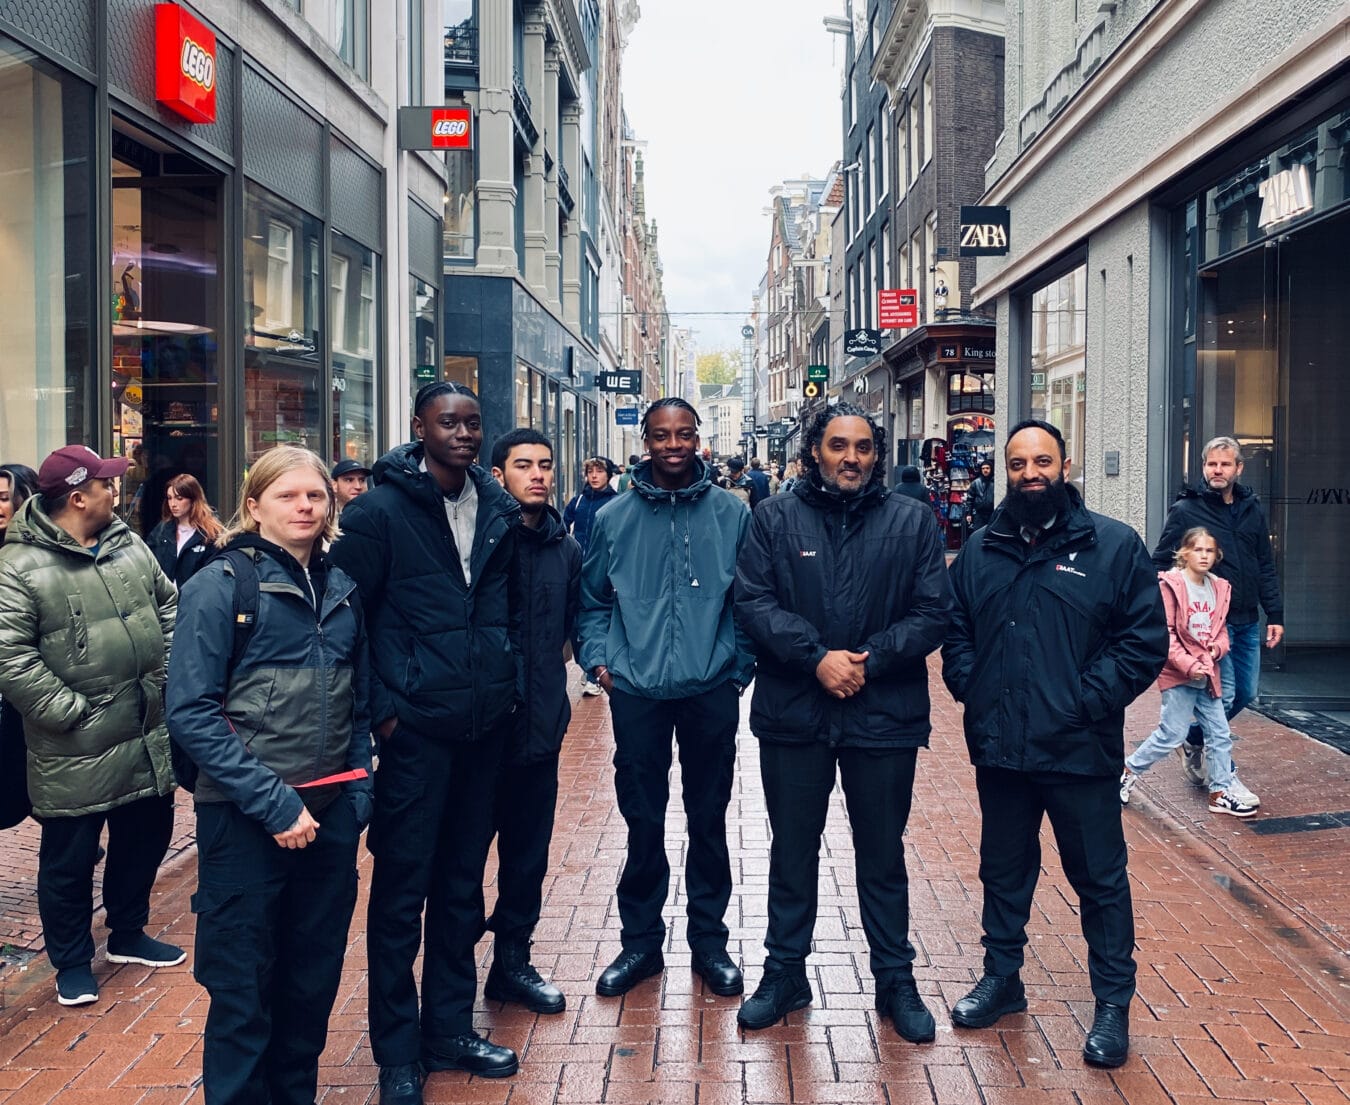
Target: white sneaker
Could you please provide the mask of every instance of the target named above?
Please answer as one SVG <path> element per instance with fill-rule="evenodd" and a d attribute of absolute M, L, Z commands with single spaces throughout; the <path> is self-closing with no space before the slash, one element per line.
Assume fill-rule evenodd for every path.
<path fill-rule="evenodd" d="M 597 696 L 602 694 L 603 690 L 597 682 L 583 681 L 582 694 L 588 696 Z"/>
<path fill-rule="evenodd" d="M 1177 750 L 1183 764 L 1183 772 L 1190 783 L 1197 786 L 1205 786 L 1207 782 L 1204 761 L 1204 745 L 1195 745 L 1184 741 Z"/>
<path fill-rule="evenodd" d="M 1257 807 L 1243 802 L 1230 789 L 1226 791 L 1214 792 L 1209 795 L 1208 810 L 1212 813 L 1224 813 L 1243 819 L 1253 818 L 1258 812 Z"/>
<path fill-rule="evenodd" d="M 1120 801 L 1122 805 L 1128 805 L 1132 790 L 1137 783 L 1139 778 L 1138 774 L 1132 771 L 1127 767 L 1123 772 L 1120 779 L 1119 794 Z"/>
<path fill-rule="evenodd" d="M 1242 803 L 1253 808 L 1259 808 L 1261 804 L 1260 798 L 1252 792 L 1234 775 L 1226 790 L 1228 794 Z"/>

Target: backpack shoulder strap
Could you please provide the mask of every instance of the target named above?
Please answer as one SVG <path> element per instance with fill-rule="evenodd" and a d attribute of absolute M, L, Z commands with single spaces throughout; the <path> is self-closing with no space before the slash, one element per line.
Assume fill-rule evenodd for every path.
<path fill-rule="evenodd" d="M 247 649 L 256 621 L 259 603 L 259 579 L 256 564 L 252 556 L 243 550 L 231 549 L 223 553 L 226 573 L 234 578 L 234 636 L 230 660 L 231 673 L 237 667 Z"/>

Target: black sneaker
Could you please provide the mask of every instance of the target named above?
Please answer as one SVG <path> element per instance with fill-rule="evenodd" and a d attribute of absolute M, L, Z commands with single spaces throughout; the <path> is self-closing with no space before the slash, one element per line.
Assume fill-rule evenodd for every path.
<path fill-rule="evenodd" d="M 876 1009 L 881 1016 L 890 1018 L 899 1037 L 913 1043 L 932 1042 L 935 1038 L 935 1020 L 919 995 L 915 982 L 912 978 L 903 978 L 896 981 L 887 988 L 877 994 Z"/>
<path fill-rule="evenodd" d="M 78 1006 L 97 1002 L 99 995 L 98 987 L 89 964 L 58 970 L 56 976 L 57 998 L 59 1003 L 65 1006 Z"/>
<path fill-rule="evenodd" d="M 972 990 L 953 1007 L 951 1015 L 954 1024 L 968 1028 L 984 1028 L 990 1026 L 1006 1014 L 1026 1010 L 1027 1004 L 1024 988 L 1018 975 L 1005 976 L 984 975 Z"/>
<path fill-rule="evenodd" d="M 811 1004 L 813 997 L 811 987 L 804 974 L 797 974 L 780 971 L 766 971 L 755 993 L 743 1003 L 737 1015 L 737 1021 L 744 1028 L 754 1030 L 766 1028 L 783 1019 L 788 1013 Z"/>
<path fill-rule="evenodd" d="M 113 933 L 108 937 L 107 958 L 112 963 L 134 963 L 152 967 L 176 966 L 186 961 L 186 953 L 182 948 L 156 940 L 139 931 L 132 933 Z"/>
<path fill-rule="evenodd" d="M 378 1080 L 379 1086 L 379 1105 L 423 1105 L 422 1085 L 425 1079 L 421 1068 L 417 1063 L 380 1067 Z"/>
<path fill-rule="evenodd" d="M 1109 1068 L 1119 1067 L 1127 1061 L 1129 1049 L 1128 1022 L 1128 1007 L 1097 1000 L 1094 1021 L 1086 1037 L 1083 1055 L 1086 1062 L 1094 1066 Z"/>
<path fill-rule="evenodd" d="M 518 1004 L 538 1014 L 560 1014 L 566 1009 L 566 1000 L 560 989 L 544 979 L 526 956 L 508 954 L 505 948 L 498 947 L 484 986 L 484 996 L 491 1000 Z"/>

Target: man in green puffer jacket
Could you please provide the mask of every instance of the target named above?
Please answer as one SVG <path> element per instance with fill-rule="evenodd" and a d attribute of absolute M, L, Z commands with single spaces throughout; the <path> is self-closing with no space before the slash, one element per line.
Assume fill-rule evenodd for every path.
<path fill-rule="evenodd" d="M 165 966 L 183 962 L 184 951 L 145 935 L 150 891 L 172 835 L 174 779 L 163 707 L 165 668 L 176 615 L 176 591 L 145 544 L 115 517 L 116 481 L 128 468 L 126 459 L 103 459 L 85 446 L 67 446 L 51 454 L 39 469 L 38 494 L 24 503 L 0 552 L 0 694 L 22 714 L 27 748 L 27 776 L 34 817 L 41 823 L 37 898 L 48 956 L 57 972 L 58 1001 L 69 1006 L 97 1001 L 98 991 L 92 972 L 92 878 L 103 825 L 110 827 L 103 890 L 110 962 Z"/>

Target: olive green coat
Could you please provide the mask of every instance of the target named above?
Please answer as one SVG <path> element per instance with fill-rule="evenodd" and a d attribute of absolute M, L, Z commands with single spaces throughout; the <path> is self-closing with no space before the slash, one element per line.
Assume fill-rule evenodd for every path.
<path fill-rule="evenodd" d="M 17 511 L 0 552 L 0 694 L 22 714 L 27 746 L 27 776 L 34 814 L 39 817 L 73 816 L 108 810 L 145 797 L 169 794 L 175 786 L 163 709 L 165 670 L 176 614 L 177 594 L 146 545 L 117 518 L 103 532 L 97 550 L 84 548 L 41 509 L 39 496 L 33 496 Z"/>

